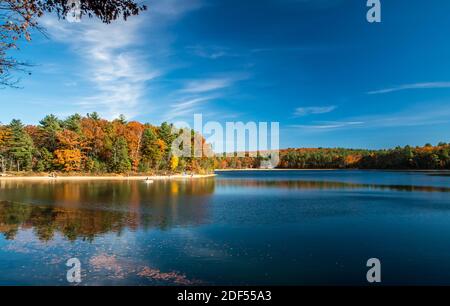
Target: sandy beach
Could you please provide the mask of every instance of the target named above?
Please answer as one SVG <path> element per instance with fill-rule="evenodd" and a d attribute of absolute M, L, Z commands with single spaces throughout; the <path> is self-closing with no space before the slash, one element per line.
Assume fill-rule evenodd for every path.
<path fill-rule="evenodd" d="M 51 181 L 66 181 L 70 180 L 74 181 L 89 180 L 121 180 L 125 181 L 138 180 L 147 180 L 145 179 L 154 180 L 164 180 L 187 179 L 194 179 L 214 177 L 217 174 L 198 175 L 200 174 L 192 175 L 188 175 L 176 174 L 178 175 L 156 176 L 59 176 L 55 177 L 45 176 L 0 176 L 0 180 L 12 180 L 25 181 L 23 180 L 32 181 L 46 180 Z"/>

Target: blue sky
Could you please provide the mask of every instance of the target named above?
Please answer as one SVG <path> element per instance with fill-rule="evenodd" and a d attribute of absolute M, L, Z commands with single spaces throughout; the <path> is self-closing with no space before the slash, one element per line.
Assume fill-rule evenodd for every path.
<path fill-rule="evenodd" d="M 128 21 L 105 25 L 93 20 L 71 23 L 48 16 L 40 21 L 47 28 L 49 39 L 36 32 L 33 41 L 14 54 L 35 64 L 32 76 L 23 76 L 20 89 L 2 89 L 0 99 L 0 122 L 7 123 L 13 118 L 22 118 L 25 123 L 35 123 L 46 114 L 53 113 L 62 117 L 77 112 L 83 114 L 96 111 L 106 118 L 113 118 L 125 113 L 127 118 L 157 124 L 163 121 L 191 121 L 194 113 L 203 113 L 204 120 L 227 121 L 279 121 L 281 147 L 331 147 L 384 148 L 407 144 L 422 145 L 428 142 L 450 141 L 450 32 L 450 1 L 432 1 L 382 0 L 382 23 L 370 25 L 366 20 L 366 0 L 360 0 L 155 0 L 149 2 L 149 11 Z"/>

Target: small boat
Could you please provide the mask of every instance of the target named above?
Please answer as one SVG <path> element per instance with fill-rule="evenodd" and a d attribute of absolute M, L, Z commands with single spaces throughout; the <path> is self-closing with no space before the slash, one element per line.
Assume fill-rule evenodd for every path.
<path fill-rule="evenodd" d="M 150 184 L 154 183 L 154 180 L 151 179 L 147 177 L 144 181 L 146 184 Z"/>

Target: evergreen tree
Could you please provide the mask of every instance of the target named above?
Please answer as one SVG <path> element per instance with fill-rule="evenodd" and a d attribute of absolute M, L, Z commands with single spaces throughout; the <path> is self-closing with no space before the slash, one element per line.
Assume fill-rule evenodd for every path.
<path fill-rule="evenodd" d="M 94 113 L 89 113 L 87 114 L 87 118 L 92 119 L 96 121 L 97 121 L 101 119 L 98 113 L 96 112 L 92 112 Z"/>
<path fill-rule="evenodd" d="M 117 121 L 124 125 L 128 123 L 127 122 L 125 115 L 121 114 L 118 119 L 116 119 Z"/>
<path fill-rule="evenodd" d="M 76 114 L 69 116 L 67 119 L 62 122 L 62 126 L 63 128 L 74 132 L 80 134 L 81 132 L 81 121 L 82 117 L 78 114 Z"/>
<path fill-rule="evenodd" d="M 170 151 L 171 145 L 175 138 L 175 135 L 172 134 L 173 125 L 166 122 L 163 122 L 160 127 L 159 130 L 159 137 L 164 141 L 167 146 L 167 150 Z"/>
<path fill-rule="evenodd" d="M 8 140 L 7 146 L 8 148 L 8 153 L 11 159 L 11 162 L 15 162 L 15 169 L 20 172 L 23 169 L 27 170 L 31 170 L 32 165 L 33 143 L 31 137 L 27 134 L 21 121 L 13 119 L 8 127 L 11 132 L 11 136 Z"/>
<path fill-rule="evenodd" d="M 119 137 L 113 142 L 112 147 L 112 156 L 110 162 L 110 171 L 117 173 L 123 173 L 127 172 L 131 170 L 131 163 L 128 152 L 128 148 L 126 140 L 122 137 Z"/>
<path fill-rule="evenodd" d="M 51 114 L 51 115 L 46 116 L 43 120 L 40 121 L 40 126 L 42 133 L 43 140 L 43 144 L 47 150 L 52 152 L 56 150 L 57 148 L 57 136 L 58 132 L 62 130 L 61 123 L 61 122 L 56 116 Z"/>
<path fill-rule="evenodd" d="M 34 168 L 35 167 L 36 172 L 41 172 L 52 171 L 53 164 L 53 160 L 54 158 L 52 153 L 50 152 L 45 148 L 35 148 L 33 156 L 34 154 L 36 161 Z"/>
<path fill-rule="evenodd" d="M 159 165 L 164 153 L 161 147 L 161 141 L 159 141 L 156 134 L 152 128 L 149 128 L 144 131 L 142 139 L 142 145 L 141 152 L 144 164 L 146 164 L 145 168 L 150 169 L 148 168 L 158 169 Z"/>

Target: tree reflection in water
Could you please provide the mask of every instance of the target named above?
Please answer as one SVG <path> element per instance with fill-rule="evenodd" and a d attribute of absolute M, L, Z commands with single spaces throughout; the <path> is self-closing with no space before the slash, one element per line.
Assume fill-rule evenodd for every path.
<path fill-rule="evenodd" d="M 40 241 L 51 241 L 57 232 L 72 241 L 79 239 L 93 241 L 96 236 L 112 232 L 119 235 L 126 229 L 132 230 L 153 228 L 166 229 L 176 226 L 196 225 L 208 222 L 208 204 L 209 196 L 214 192 L 215 184 L 214 179 L 198 179 L 194 180 L 182 180 L 160 181 L 150 185 L 137 181 L 117 182 L 113 181 L 69 182 L 28 182 L 4 181 L 0 182 L 0 232 L 8 239 L 14 239 L 20 229 L 32 229 Z"/>
<path fill-rule="evenodd" d="M 232 187 L 236 186 L 240 187 L 263 188 L 280 188 L 291 189 L 314 190 L 322 189 L 327 190 L 364 189 L 400 191 L 415 192 L 450 192 L 450 188 L 448 187 L 429 186 L 411 185 L 391 185 L 358 183 L 327 181 L 314 181 L 292 180 L 263 180 L 241 179 L 230 179 L 226 180 L 220 180 L 216 183 L 218 187 Z"/>

